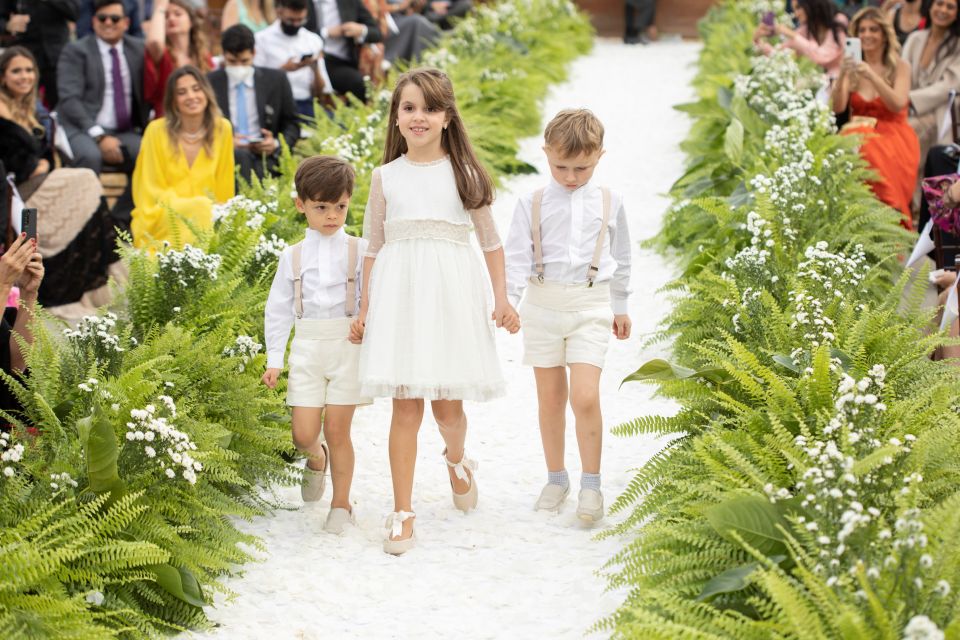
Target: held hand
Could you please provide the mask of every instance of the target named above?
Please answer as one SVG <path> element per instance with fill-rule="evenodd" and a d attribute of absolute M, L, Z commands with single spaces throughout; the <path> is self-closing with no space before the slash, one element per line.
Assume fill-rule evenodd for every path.
<path fill-rule="evenodd" d="M 121 149 L 121 143 L 119 139 L 113 136 L 106 135 L 102 138 L 98 144 L 100 150 L 105 164 L 118 165 L 123 163 L 123 155 Z"/>
<path fill-rule="evenodd" d="M 278 368 L 268 368 L 260 380 L 270 389 L 274 389 L 276 387 L 281 370 Z"/>
<path fill-rule="evenodd" d="M 632 321 L 627 314 L 616 314 L 614 317 L 613 328 L 612 328 L 614 336 L 619 340 L 624 340 L 630 337 L 632 325 Z"/>
<path fill-rule="evenodd" d="M 45 268 L 42 261 L 41 253 L 33 252 L 22 274 L 20 288 L 22 297 L 26 300 L 35 300 L 45 272 Z"/>
<path fill-rule="evenodd" d="M 260 130 L 263 141 L 258 143 L 253 143 L 250 145 L 254 153 L 271 155 L 279 148 L 279 142 L 268 129 L 262 129 Z"/>
<path fill-rule="evenodd" d="M 0 259 L 0 287 L 11 288 L 21 279 L 23 272 L 36 249 L 36 241 L 32 239 L 27 240 L 25 233 L 21 233 L 19 237 L 10 245 Z"/>
<path fill-rule="evenodd" d="M 498 328 L 505 328 L 509 333 L 514 334 L 518 332 L 520 328 L 520 320 L 519 315 L 510 303 L 504 300 L 496 303 L 495 308 L 492 314 L 492 319 Z"/>
<path fill-rule="evenodd" d="M 365 331 L 365 313 L 361 312 L 359 316 L 352 321 L 350 328 L 350 334 L 348 340 L 354 344 L 361 344 Z"/>

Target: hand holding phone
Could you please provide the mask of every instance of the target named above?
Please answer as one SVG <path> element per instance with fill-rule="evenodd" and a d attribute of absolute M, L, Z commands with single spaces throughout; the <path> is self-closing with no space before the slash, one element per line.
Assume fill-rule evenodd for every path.
<path fill-rule="evenodd" d="M 845 57 L 851 58 L 857 65 L 863 61 L 861 39 L 856 37 L 847 37 L 845 44 Z"/>
<path fill-rule="evenodd" d="M 26 240 L 37 239 L 37 208 L 23 208 L 21 214 L 21 232 L 26 234 Z"/>
<path fill-rule="evenodd" d="M 762 20 L 762 24 L 768 27 L 773 27 L 775 23 L 775 15 L 773 11 L 768 11 L 763 15 Z"/>

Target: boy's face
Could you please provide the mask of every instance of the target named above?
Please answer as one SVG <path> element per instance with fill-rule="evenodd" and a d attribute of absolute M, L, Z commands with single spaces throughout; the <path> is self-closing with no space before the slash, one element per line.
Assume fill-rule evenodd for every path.
<path fill-rule="evenodd" d="M 564 156 L 558 151 L 548 145 L 543 147 L 546 155 L 552 176 L 557 182 L 569 191 L 574 191 L 588 182 L 591 178 L 601 156 L 606 152 L 602 149 L 589 153 L 583 153 L 573 156 Z"/>
<path fill-rule="evenodd" d="M 345 193 L 335 202 L 328 202 L 297 198 L 295 202 L 297 209 L 305 215 L 309 228 L 317 231 L 326 236 L 334 235 L 345 223 L 349 207 L 350 194 Z"/>

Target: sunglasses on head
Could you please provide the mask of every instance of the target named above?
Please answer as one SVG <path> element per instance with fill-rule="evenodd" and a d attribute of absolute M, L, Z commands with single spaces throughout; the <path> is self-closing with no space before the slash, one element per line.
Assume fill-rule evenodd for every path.
<path fill-rule="evenodd" d="M 94 17 L 102 24 L 107 22 L 108 20 L 114 24 L 120 23 L 125 17 L 121 15 L 98 14 Z"/>

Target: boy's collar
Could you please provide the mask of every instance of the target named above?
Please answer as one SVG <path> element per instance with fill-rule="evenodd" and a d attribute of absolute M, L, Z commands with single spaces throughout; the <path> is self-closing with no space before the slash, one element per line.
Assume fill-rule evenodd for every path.
<path fill-rule="evenodd" d="M 345 228 L 342 225 L 333 235 L 327 236 L 318 230 L 308 227 L 306 231 L 306 238 L 312 238 L 317 241 L 332 240 L 342 238 L 346 236 Z"/>
<path fill-rule="evenodd" d="M 594 182 L 593 176 L 590 180 L 573 191 L 569 190 L 564 186 L 558 182 L 551 176 L 550 179 L 549 189 L 555 190 L 568 196 L 571 196 L 578 193 L 583 193 L 593 186 Z"/>

